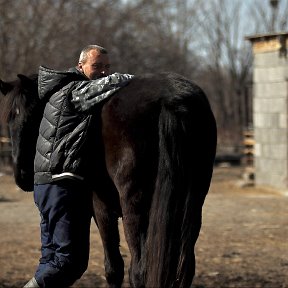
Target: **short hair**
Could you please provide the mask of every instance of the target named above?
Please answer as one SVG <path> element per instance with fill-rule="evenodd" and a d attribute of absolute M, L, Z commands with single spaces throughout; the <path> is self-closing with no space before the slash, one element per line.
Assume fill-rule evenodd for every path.
<path fill-rule="evenodd" d="M 81 52 L 80 54 L 79 61 L 77 62 L 81 63 L 85 62 L 88 56 L 88 52 L 90 52 L 92 50 L 96 50 L 100 52 L 102 54 L 108 54 L 108 52 L 104 47 L 97 45 L 89 45 L 85 47 L 84 47 Z"/>

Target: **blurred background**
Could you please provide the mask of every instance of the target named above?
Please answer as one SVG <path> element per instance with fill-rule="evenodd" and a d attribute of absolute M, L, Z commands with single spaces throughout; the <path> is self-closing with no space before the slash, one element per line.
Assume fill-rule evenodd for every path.
<path fill-rule="evenodd" d="M 251 42 L 245 40 L 245 36 L 288 30 L 288 0 L 207 0 L 76 0 L 0 0 L 0 79 L 5 80 L 13 80 L 18 73 L 27 74 L 37 73 L 39 65 L 61 70 L 76 65 L 81 49 L 88 44 L 100 44 L 109 50 L 112 63 L 112 71 L 135 74 L 163 71 L 173 71 L 188 77 L 202 87 L 207 94 L 215 114 L 218 126 L 218 154 L 238 155 L 242 148 L 243 132 L 253 128 L 252 105 L 252 56 Z M 7 130 L 1 125 L 0 136 L 6 136 Z"/>

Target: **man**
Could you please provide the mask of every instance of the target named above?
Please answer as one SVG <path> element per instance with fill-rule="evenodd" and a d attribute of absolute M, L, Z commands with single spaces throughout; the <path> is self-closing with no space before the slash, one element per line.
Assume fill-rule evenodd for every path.
<path fill-rule="evenodd" d="M 36 149 L 34 165 L 34 200 L 40 212 L 41 220 L 41 257 L 35 275 L 24 287 L 61 288 L 71 286 L 76 280 L 80 278 L 87 268 L 89 255 L 89 245 L 90 225 L 92 213 L 91 189 L 88 184 L 87 177 L 90 173 L 89 166 L 93 149 L 89 149 L 91 134 L 95 139 L 95 128 L 93 131 L 93 109 L 96 104 L 109 97 L 116 91 L 128 83 L 132 75 L 115 73 L 108 76 L 110 65 L 108 54 L 105 48 L 95 45 L 90 45 L 83 49 L 80 55 L 78 66 L 66 71 L 56 71 L 43 67 L 39 67 L 38 83 L 39 97 L 47 101 L 40 126 Z"/>
<path fill-rule="evenodd" d="M 96 79 L 105 76 L 109 75 L 110 63 L 108 55 L 107 50 L 99 46 L 94 45 L 90 45 L 85 48 L 81 52 L 78 65 L 78 69 L 88 78 L 92 80 L 92 79 Z"/>

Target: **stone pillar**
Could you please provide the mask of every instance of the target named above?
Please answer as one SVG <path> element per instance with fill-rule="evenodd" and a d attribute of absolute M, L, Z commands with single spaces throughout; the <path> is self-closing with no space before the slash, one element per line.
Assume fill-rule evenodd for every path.
<path fill-rule="evenodd" d="M 284 189 L 288 189 L 288 62 L 287 58 L 288 36 L 288 32 L 273 34 L 252 36 L 246 38 L 251 41 L 254 56 L 253 81 L 253 92 L 254 96 L 253 103 L 253 116 L 255 144 L 255 185 L 268 185 L 277 188 Z"/>

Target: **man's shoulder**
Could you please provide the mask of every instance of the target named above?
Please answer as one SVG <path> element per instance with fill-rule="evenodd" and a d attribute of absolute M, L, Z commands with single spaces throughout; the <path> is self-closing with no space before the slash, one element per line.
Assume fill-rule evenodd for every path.
<path fill-rule="evenodd" d="M 57 91 L 68 85 L 71 83 L 73 83 L 70 85 L 74 86 L 74 82 L 80 81 L 87 80 L 87 79 L 83 74 L 79 72 L 78 73 L 76 68 L 75 71 L 68 71 L 71 69 L 64 71 L 60 71 L 52 69 L 42 66 L 41 65 L 39 69 L 38 84 L 39 98 L 49 97 Z"/>

